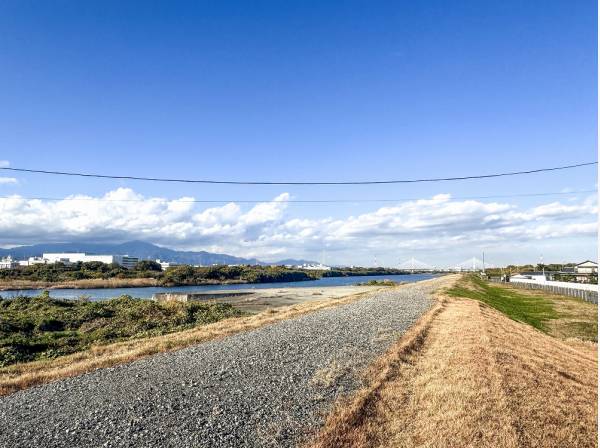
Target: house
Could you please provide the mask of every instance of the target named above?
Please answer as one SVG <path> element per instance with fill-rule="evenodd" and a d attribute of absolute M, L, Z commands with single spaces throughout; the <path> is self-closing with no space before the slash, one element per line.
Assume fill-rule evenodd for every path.
<path fill-rule="evenodd" d="M 597 277 L 598 271 L 598 265 L 595 261 L 587 260 L 583 262 L 576 265 L 574 269 L 575 273 L 575 278 L 577 282 L 588 283 L 591 281 L 591 277 Z"/>
<path fill-rule="evenodd" d="M 565 281 L 581 283 L 596 283 L 598 271 L 598 266 L 596 262 L 589 260 L 587 260 L 578 264 L 569 266 L 564 266 L 558 274 L 557 276 L 560 280 Z"/>
<path fill-rule="evenodd" d="M 598 263 L 595 262 L 590 260 L 587 260 L 583 262 L 576 265 L 575 266 L 575 273 L 578 274 L 597 274 L 598 272 Z"/>

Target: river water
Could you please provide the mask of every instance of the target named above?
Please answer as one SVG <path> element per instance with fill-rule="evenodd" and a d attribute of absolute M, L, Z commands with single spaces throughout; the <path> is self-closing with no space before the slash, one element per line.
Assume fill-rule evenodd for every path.
<path fill-rule="evenodd" d="M 317 280 L 309 281 L 250 284 L 238 284 L 195 286 L 114 288 L 88 289 L 54 289 L 49 291 L 51 297 L 58 298 L 74 299 L 84 296 L 94 300 L 104 300 L 127 294 L 136 298 L 152 298 L 152 294 L 166 292 L 202 292 L 224 290 L 281 288 L 345 286 L 372 280 L 383 280 L 387 279 L 399 282 L 414 282 L 429 279 L 437 276 L 432 274 L 409 274 L 403 275 L 360 276 L 344 277 L 325 277 Z M 44 289 L 30 289 L 14 291 L 0 291 L 0 297 L 7 298 L 21 295 L 32 296 L 40 294 Z"/>

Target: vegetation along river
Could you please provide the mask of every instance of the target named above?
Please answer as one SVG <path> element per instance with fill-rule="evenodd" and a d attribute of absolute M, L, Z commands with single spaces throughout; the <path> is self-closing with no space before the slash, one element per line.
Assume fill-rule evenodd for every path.
<path fill-rule="evenodd" d="M 232 284 L 197 286 L 153 287 L 110 288 L 96 289 L 53 289 L 48 291 L 51 297 L 56 298 L 76 299 L 82 297 L 86 297 L 92 300 L 103 300 L 126 295 L 138 298 L 150 299 L 155 293 L 172 292 L 200 292 L 220 290 L 255 289 L 313 287 L 346 286 L 373 280 L 391 280 L 397 282 L 415 282 L 432 278 L 437 275 L 431 274 L 407 274 L 402 275 L 360 276 L 336 277 L 325 277 L 310 281 L 240 284 Z M 0 296 L 4 298 L 19 296 L 35 296 L 40 294 L 44 289 L 23 289 L 25 290 L 5 291 L 0 292 Z"/>

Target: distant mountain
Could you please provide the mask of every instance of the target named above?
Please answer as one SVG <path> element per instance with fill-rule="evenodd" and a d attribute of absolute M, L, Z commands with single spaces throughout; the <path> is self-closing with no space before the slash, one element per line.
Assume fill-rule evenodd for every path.
<path fill-rule="evenodd" d="M 0 256 L 10 255 L 16 259 L 26 259 L 33 256 L 40 256 L 44 253 L 57 252 L 83 252 L 91 254 L 128 255 L 151 260 L 160 259 L 166 261 L 184 264 L 201 265 L 224 264 L 248 264 L 253 265 L 280 264 L 284 265 L 289 264 L 295 265 L 305 263 L 311 263 L 310 261 L 289 259 L 270 263 L 266 263 L 254 258 L 245 258 L 222 254 L 212 253 L 204 251 L 180 251 L 158 246 L 153 244 L 141 241 L 132 241 L 119 244 L 87 243 L 57 243 L 39 244 L 28 246 L 20 246 L 9 249 L 0 249 Z"/>

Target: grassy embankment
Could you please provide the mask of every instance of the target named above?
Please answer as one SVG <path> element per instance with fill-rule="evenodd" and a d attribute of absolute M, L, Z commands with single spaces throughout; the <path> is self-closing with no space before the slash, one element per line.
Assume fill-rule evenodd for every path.
<path fill-rule="evenodd" d="M 461 281 L 447 292 L 452 297 L 468 298 L 480 301 L 494 308 L 514 320 L 526 323 L 540 330 L 553 336 L 565 338 L 572 337 L 597 342 L 598 329 L 597 320 L 597 306 L 578 299 L 550 294 L 546 292 L 526 290 L 515 288 L 509 285 L 488 283 L 477 276 L 470 276 Z"/>
<path fill-rule="evenodd" d="M 325 427 L 310 444 L 313 448 L 358 447 L 597 447 L 597 350 L 595 324 L 598 307 L 578 300 L 485 283 L 476 277 L 464 278 L 440 297 L 436 306 L 428 313 L 382 357 L 365 372 L 365 387 L 353 396 L 339 402 L 328 417 Z"/>

